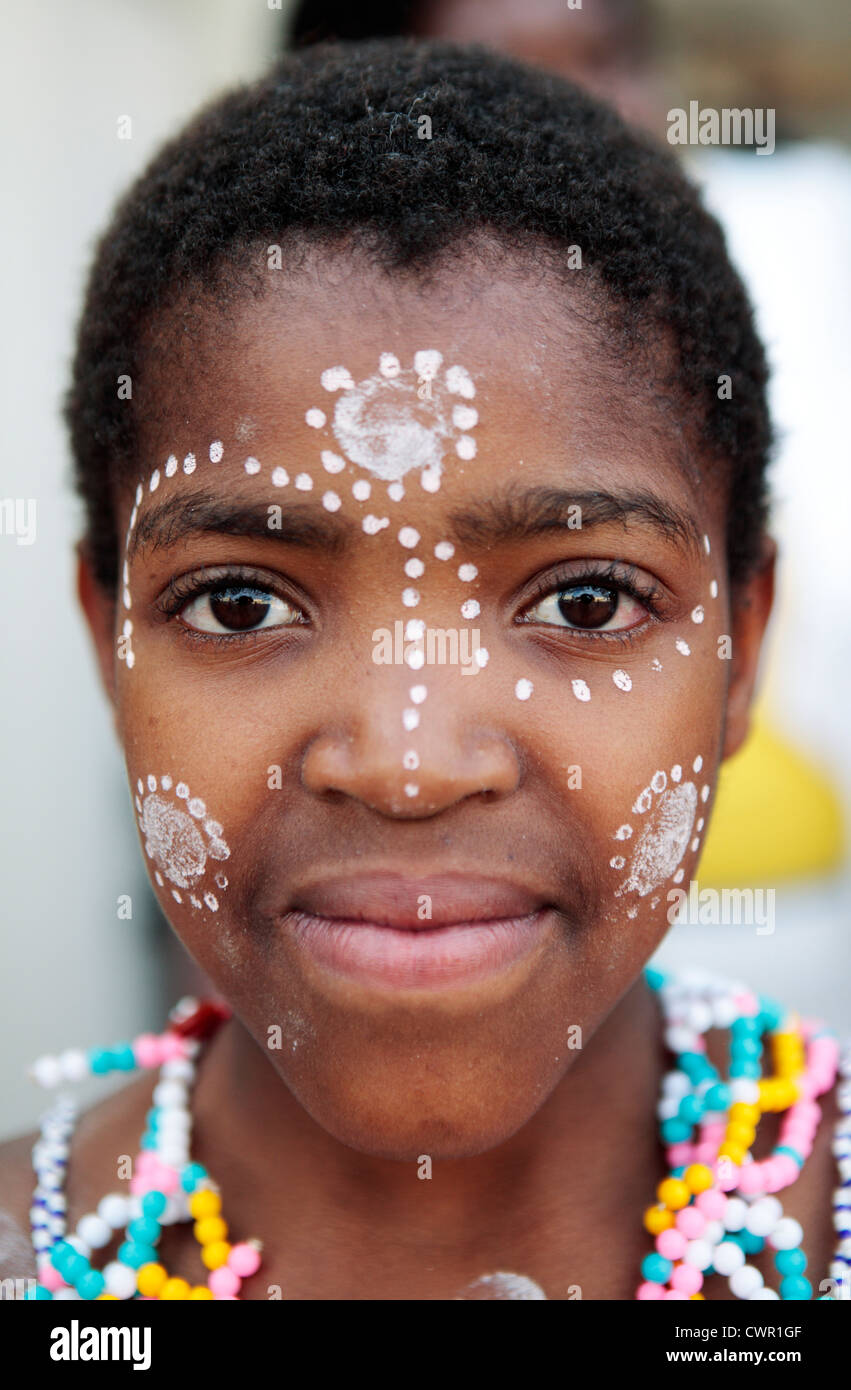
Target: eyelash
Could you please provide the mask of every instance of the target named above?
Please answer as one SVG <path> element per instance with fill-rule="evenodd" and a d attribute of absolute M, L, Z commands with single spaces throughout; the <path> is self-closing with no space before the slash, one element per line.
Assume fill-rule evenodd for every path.
<path fill-rule="evenodd" d="M 644 606 L 651 621 L 658 621 L 661 616 L 662 589 L 658 585 L 643 577 L 633 565 L 617 562 L 600 563 L 584 562 L 582 570 L 568 572 L 562 568 L 538 578 L 534 583 L 532 595 L 524 604 L 524 613 L 545 599 L 562 591 L 587 583 L 607 584 L 618 593 L 624 593 Z M 630 628 L 610 630 L 586 629 L 546 625 L 548 631 L 569 634 L 571 639 L 605 641 L 626 644 L 632 642 L 644 631 L 646 624 L 642 622 Z M 522 623 L 532 621 L 522 617 L 518 621 Z"/>
<path fill-rule="evenodd" d="M 158 600 L 156 605 L 164 621 L 178 619 L 181 612 L 194 598 L 243 585 L 280 598 L 297 611 L 304 613 L 304 605 L 281 586 L 276 586 L 267 574 L 246 567 L 224 568 L 217 570 L 208 570 L 201 574 L 192 574 L 171 580 Z M 280 625 L 273 628 L 218 633 L 206 632 L 183 623 L 183 635 L 186 640 L 233 646 L 236 638 L 244 643 L 271 631 L 288 632 L 302 624 Z"/>

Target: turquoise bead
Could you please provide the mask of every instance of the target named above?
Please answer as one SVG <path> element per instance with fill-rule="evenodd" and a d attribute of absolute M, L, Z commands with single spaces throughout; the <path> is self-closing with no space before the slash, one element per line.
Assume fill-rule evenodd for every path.
<path fill-rule="evenodd" d="M 759 1062 L 754 1060 L 742 1059 L 731 1060 L 730 1071 L 731 1078 L 739 1078 L 758 1079 L 761 1075 L 761 1068 Z"/>
<path fill-rule="evenodd" d="M 136 1269 L 147 1263 L 154 1263 L 157 1259 L 157 1252 L 152 1246 L 131 1241 L 126 1241 L 119 1247 L 117 1258 L 122 1263 Z"/>
<path fill-rule="evenodd" d="M 103 1274 L 98 1270 L 90 1269 L 83 1277 L 77 1281 L 76 1287 L 83 1300 L 94 1300 L 105 1290 L 105 1280 Z"/>
<path fill-rule="evenodd" d="M 36 1283 L 34 1286 L 28 1284 L 24 1294 L 24 1300 L 39 1300 L 52 1299 L 53 1296 L 51 1292 L 41 1284 Z"/>
<path fill-rule="evenodd" d="M 143 1215 L 147 1217 L 156 1218 L 160 1217 L 165 1210 L 167 1203 L 167 1198 L 162 1192 L 155 1190 L 151 1190 L 143 1195 L 141 1201 L 141 1207 Z"/>
<path fill-rule="evenodd" d="M 775 1255 L 774 1261 L 777 1271 L 784 1276 L 801 1275 L 807 1266 L 807 1257 L 803 1250 L 799 1247 L 778 1251 Z"/>
<path fill-rule="evenodd" d="M 662 1139 L 665 1144 L 673 1144 L 687 1141 L 691 1135 L 691 1126 L 683 1120 L 676 1118 L 669 1118 L 661 1123 L 660 1130 Z"/>
<path fill-rule="evenodd" d="M 88 1057 L 90 1069 L 94 1074 L 107 1074 L 113 1067 L 113 1060 L 111 1050 L 107 1048 L 93 1048 L 88 1053 Z"/>
<path fill-rule="evenodd" d="M 53 1265 L 58 1271 L 64 1275 L 65 1266 L 70 1258 L 78 1253 L 70 1243 L 65 1240 L 59 1240 L 53 1246 L 50 1257 Z"/>
<path fill-rule="evenodd" d="M 140 1142 L 140 1148 L 147 1150 L 152 1150 L 157 1148 L 157 1137 L 153 1132 L 148 1130 L 144 1133 Z"/>
<path fill-rule="evenodd" d="M 765 1242 L 764 1238 L 756 1235 L 746 1230 L 742 1230 L 730 1234 L 727 1238 L 735 1241 L 743 1250 L 746 1255 L 751 1255 L 760 1253 L 764 1249 Z"/>
<path fill-rule="evenodd" d="M 65 1262 L 64 1268 L 61 1272 L 68 1283 L 76 1286 L 78 1282 L 91 1268 L 89 1260 L 78 1252 L 74 1251 L 72 1256 L 69 1256 Z"/>
<path fill-rule="evenodd" d="M 794 1148 L 788 1145 L 778 1145 L 775 1150 L 775 1154 L 786 1154 L 792 1158 L 802 1168 L 804 1160 L 802 1155 Z"/>
<path fill-rule="evenodd" d="M 155 1106 L 148 1110 L 145 1117 L 147 1128 L 154 1131 L 158 1129 L 160 1122 L 160 1108 Z"/>
<path fill-rule="evenodd" d="M 194 1191 L 199 1183 L 208 1177 L 206 1169 L 200 1163 L 190 1163 L 183 1170 L 181 1176 L 181 1185 L 186 1192 L 190 1193 Z"/>
<path fill-rule="evenodd" d="M 644 972 L 646 981 L 648 985 L 652 990 L 657 991 L 663 986 L 666 981 L 666 977 L 665 973 L 653 967 L 646 967 Z"/>
<path fill-rule="evenodd" d="M 650 1253 L 643 1258 L 641 1269 L 644 1279 L 650 1282 L 664 1284 L 670 1276 L 673 1268 L 672 1261 L 656 1253 Z"/>
<path fill-rule="evenodd" d="M 142 1245 L 153 1246 L 160 1237 L 162 1228 L 159 1222 L 151 1217 L 143 1216 L 131 1221 L 127 1227 L 127 1233 L 128 1239 Z"/>
<path fill-rule="evenodd" d="M 113 1061 L 113 1067 L 118 1070 L 127 1071 L 134 1070 L 137 1064 L 135 1058 L 131 1045 L 127 1042 L 116 1044 L 111 1050 Z"/>
<path fill-rule="evenodd" d="M 699 1122 L 702 1117 L 704 1109 L 704 1102 L 694 1095 L 687 1095 L 682 1098 L 678 1110 L 678 1118 L 687 1123 L 690 1127 Z"/>
<path fill-rule="evenodd" d="M 784 1009 L 777 1001 L 765 996 L 759 996 L 760 1018 L 763 1022 L 764 1029 L 771 1031 L 777 1030 L 784 1017 Z"/>
<path fill-rule="evenodd" d="M 711 1086 L 706 1092 L 703 1099 L 706 1111 L 726 1111 L 731 1103 L 729 1089 L 724 1084 L 719 1082 Z"/>
<path fill-rule="evenodd" d="M 799 1275 L 789 1275 L 781 1280 L 779 1292 L 782 1300 L 793 1301 L 806 1301 L 812 1299 L 812 1286 L 809 1280 Z"/>

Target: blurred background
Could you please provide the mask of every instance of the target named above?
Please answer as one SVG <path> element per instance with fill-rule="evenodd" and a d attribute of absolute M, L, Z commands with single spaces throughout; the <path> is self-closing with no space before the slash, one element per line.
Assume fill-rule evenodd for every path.
<path fill-rule="evenodd" d="M 361 6 L 344 1 L 192 0 L 44 0 L 32 6 L 18 2 L 0 13 L 6 244 L 0 267 L 7 324 L 2 343 L 5 441 L 0 464 L 0 498 L 36 499 L 38 532 L 31 546 L 0 534 L 4 624 L 0 700 L 2 928 L 0 932 L 0 1138 L 32 1127 L 46 1102 L 25 1071 L 36 1056 L 68 1047 L 105 1044 L 163 1024 L 167 1008 L 198 980 L 161 918 L 144 872 L 120 757 L 74 595 L 73 545 L 80 527 L 60 413 L 87 261 L 115 200 L 165 138 L 215 92 L 256 75 L 293 41 L 401 32 L 482 41 L 563 72 L 607 97 L 630 119 L 665 140 L 668 110 L 695 100 L 703 107 L 775 108 L 777 149 L 769 158 L 735 148 L 681 150 L 727 232 L 730 250 L 749 287 L 774 371 L 771 400 L 782 438 L 775 468 L 775 528 L 783 556 L 777 612 L 768 644 L 763 695 L 750 744 L 722 773 L 716 816 L 699 877 L 700 886 L 751 886 L 775 890 L 773 932 L 752 925 L 675 925 L 656 958 L 664 966 L 704 966 L 733 975 L 851 1032 L 851 874 L 847 828 L 851 803 L 851 631 L 847 556 L 851 505 L 848 430 L 851 186 L 851 11 L 844 0 L 718 0 L 701 7 L 688 0 L 584 0 L 577 9 L 565 0 L 400 0 Z M 132 139 L 116 138 L 122 116 L 132 119 Z M 118 917 L 123 895 L 132 901 L 132 918 Z"/>

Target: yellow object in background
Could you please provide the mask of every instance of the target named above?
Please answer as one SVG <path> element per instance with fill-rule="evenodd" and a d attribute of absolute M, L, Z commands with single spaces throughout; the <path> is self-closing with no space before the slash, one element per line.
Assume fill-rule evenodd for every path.
<path fill-rule="evenodd" d="M 830 874 L 841 865 L 844 855 L 843 813 L 839 793 L 826 773 L 770 726 L 764 714 L 758 711 L 743 749 L 721 767 L 716 802 L 697 876 L 702 886 L 741 886 L 751 884 L 774 884 L 791 879 Z"/>

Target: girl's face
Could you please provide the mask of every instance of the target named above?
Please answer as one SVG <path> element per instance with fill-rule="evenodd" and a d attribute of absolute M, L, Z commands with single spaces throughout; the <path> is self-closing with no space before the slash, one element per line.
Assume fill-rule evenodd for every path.
<path fill-rule="evenodd" d="M 163 912 L 302 1105 L 329 1133 L 358 1150 L 394 1157 L 479 1153 L 508 1137 L 537 1111 L 640 971 L 667 928 L 672 891 L 695 874 L 721 757 L 739 745 L 771 588 L 768 570 L 730 611 L 721 490 L 708 485 L 646 369 L 631 379 L 602 358 L 588 319 L 516 260 L 498 281 L 467 262 L 423 288 L 327 257 L 320 275 L 305 268 L 206 333 L 207 354 L 170 357 L 142 405 L 144 473 L 123 500 L 121 578 L 114 608 L 97 595 L 84 565 L 81 588 L 114 701 L 146 863 Z"/>

